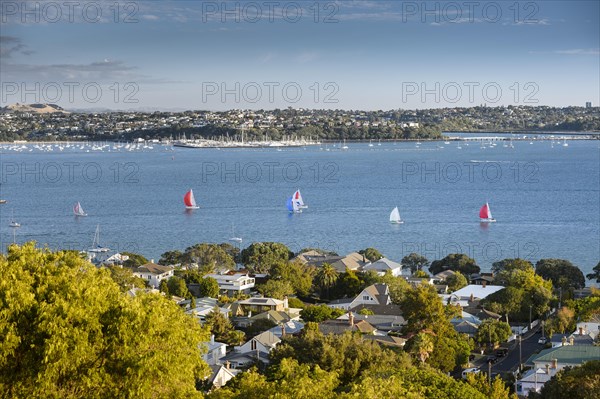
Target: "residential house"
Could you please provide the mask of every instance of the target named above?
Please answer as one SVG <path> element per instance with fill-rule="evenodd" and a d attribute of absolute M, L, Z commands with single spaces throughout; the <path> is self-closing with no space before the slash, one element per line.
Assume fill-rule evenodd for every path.
<path fill-rule="evenodd" d="M 351 313 L 356 324 L 359 321 L 366 321 L 377 330 L 385 333 L 394 332 L 401 332 L 402 327 L 406 325 L 406 321 L 400 314 L 380 314 L 364 315 L 357 312 L 355 307 L 355 311 L 350 312 L 341 316 L 336 320 L 344 320 L 349 321 Z M 361 308 L 368 309 L 364 304 Z M 388 305 L 391 307 L 397 307 L 394 305 Z M 381 308 L 382 306 L 376 306 Z"/>
<path fill-rule="evenodd" d="M 276 326 L 266 331 L 268 331 L 272 333 L 279 338 L 288 335 L 297 335 L 303 329 L 305 324 L 299 321 L 291 320 Z"/>
<path fill-rule="evenodd" d="M 224 365 L 210 365 L 212 373 L 207 382 L 215 388 L 220 388 L 226 385 L 226 383 L 237 375 L 242 370 L 232 369 L 229 364 Z"/>
<path fill-rule="evenodd" d="M 389 295 L 389 287 L 385 284 L 373 284 L 373 285 L 366 287 L 359 295 L 354 298 L 345 298 L 329 302 L 327 306 L 340 309 L 350 310 L 360 305 L 389 305 L 391 302 Z"/>
<path fill-rule="evenodd" d="M 353 252 L 345 256 L 324 255 L 316 251 L 307 251 L 293 259 L 299 261 L 309 266 L 320 267 L 327 263 L 333 266 L 338 272 L 342 273 L 346 271 L 346 269 L 355 271 L 359 270 L 370 263 L 363 255 L 356 252 Z"/>
<path fill-rule="evenodd" d="M 248 299 L 234 302 L 238 306 L 232 306 L 232 310 L 234 310 L 234 315 L 244 315 L 251 312 L 254 314 L 270 311 L 270 310 L 277 311 L 284 311 L 289 309 L 287 297 L 282 300 L 271 298 L 257 297 L 253 297 Z"/>
<path fill-rule="evenodd" d="M 394 276 L 398 276 L 402 274 L 402 265 L 389 259 L 384 257 L 372 263 L 364 265 L 362 269 L 364 271 L 374 270 L 378 275 L 383 276 L 386 272 L 390 272 Z"/>
<path fill-rule="evenodd" d="M 362 334 L 371 334 L 382 335 L 377 333 L 377 329 L 368 322 L 364 320 L 355 321 L 353 313 L 350 313 L 347 320 L 336 319 L 332 320 L 327 320 L 319 323 L 319 330 L 326 335 L 328 334 L 341 335 L 347 332 L 359 332 Z"/>
<path fill-rule="evenodd" d="M 527 366 L 532 366 L 532 370 L 525 374 L 521 379 L 517 381 L 517 394 L 524 396 L 528 395 L 532 391 L 539 392 L 545 383 L 559 371 L 568 366 L 573 367 L 579 366 L 587 361 L 600 359 L 600 347 L 589 345 L 568 345 L 555 348 L 546 349 L 528 359 L 525 364 Z"/>
<path fill-rule="evenodd" d="M 204 361 L 210 366 L 220 364 L 220 359 L 226 355 L 226 350 L 227 344 L 215 341 L 215 336 L 211 334 L 211 338 L 209 342 L 202 344 L 206 347 L 207 351 L 203 356 Z"/>
<path fill-rule="evenodd" d="M 225 295 L 232 296 L 240 294 L 249 294 L 251 289 L 254 288 L 255 283 L 255 279 L 246 273 L 232 273 L 230 274 L 208 274 L 204 276 L 204 278 L 211 277 L 215 279 L 219 286 L 220 293 Z"/>
<path fill-rule="evenodd" d="M 477 285 L 488 285 L 493 284 L 494 280 L 494 273 L 482 273 L 478 274 L 472 274 L 469 280 L 470 284 Z"/>
<path fill-rule="evenodd" d="M 133 270 L 133 274 L 136 276 L 146 280 L 149 285 L 154 288 L 158 288 L 162 280 L 167 280 L 174 276 L 174 268 L 170 266 L 164 266 L 153 263 L 148 263 L 138 267 Z"/>

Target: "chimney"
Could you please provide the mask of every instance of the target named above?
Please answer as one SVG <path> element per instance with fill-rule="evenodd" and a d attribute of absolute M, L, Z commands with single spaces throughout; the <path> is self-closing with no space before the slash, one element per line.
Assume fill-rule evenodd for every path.
<path fill-rule="evenodd" d="M 558 360 L 556 359 L 552 359 L 552 367 L 553 369 L 557 369 L 558 364 Z"/>
<path fill-rule="evenodd" d="M 288 298 L 289 297 L 285 296 L 283 301 L 284 303 L 283 302 L 284 308 L 284 310 L 287 311 L 289 310 Z"/>
<path fill-rule="evenodd" d="M 549 368 L 550 370 L 550 366 L 551 365 L 547 364 L 545 366 L 545 371 L 548 376 L 550 373 Z"/>
<path fill-rule="evenodd" d="M 473 302 L 474 300 L 474 295 L 475 294 L 471 293 L 470 298 L 470 302 Z"/>
<path fill-rule="evenodd" d="M 351 327 L 354 326 L 354 316 L 352 312 L 347 313 L 349 314 L 349 324 Z"/>
<path fill-rule="evenodd" d="M 230 362 L 228 361 L 225 362 L 225 367 L 226 369 L 230 369 Z"/>
<path fill-rule="evenodd" d="M 285 328 L 285 324 L 281 324 L 281 335 L 283 338 L 286 334 Z"/>
<path fill-rule="evenodd" d="M 579 335 L 583 335 L 583 327 L 579 327 Z"/>
<path fill-rule="evenodd" d="M 152 259 L 151 258 L 150 263 L 154 263 L 154 259 Z"/>
<path fill-rule="evenodd" d="M 567 341 L 566 337 L 563 336 L 562 339 L 562 346 L 566 346 L 565 345 Z"/>
<path fill-rule="evenodd" d="M 212 334 L 210 339 L 210 343 L 213 344 L 215 343 L 215 336 L 216 335 Z"/>
<path fill-rule="evenodd" d="M 487 282 L 484 278 L 482 281 L 482 287 L 485 288 L 487 284 Z"/>
<path fill-rule="evenodd" d="M 572 335 L 569 339 L 569 343 L 572 347 L 574 344 L 574 338 Z"/>

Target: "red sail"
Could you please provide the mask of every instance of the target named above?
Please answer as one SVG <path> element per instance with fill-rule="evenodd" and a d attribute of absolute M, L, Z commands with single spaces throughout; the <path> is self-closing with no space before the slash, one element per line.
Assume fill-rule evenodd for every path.
<path fill-rule="evenodd" d="M 485 219 L 489 218 L 489 207 L 487 203 L 483 205 L 480 210 L 479 215 L 480 218 Z"/>
<path fill-rule="evenodd" d="M 299 198 L 299 191 L 296 191 L 295 194 L 295 199 L 298 200 Z"/>
<path fill-rule="evenodd" d="M 184 197 L 184 203 L 187 207 L 191 207 L 193 206 L 192 199 L 192 192 L 191 190 L 187 192 Z"/>

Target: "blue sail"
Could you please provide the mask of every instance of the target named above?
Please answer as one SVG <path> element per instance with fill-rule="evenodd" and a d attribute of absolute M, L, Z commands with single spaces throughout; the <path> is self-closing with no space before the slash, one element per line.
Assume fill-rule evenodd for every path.
<path fill-rule="evenodd" d="M 292 199 L 292 197 L 289 197 L 286 204 L 287 208 L 290 212 L 293 212 L 294 210 Z"/>

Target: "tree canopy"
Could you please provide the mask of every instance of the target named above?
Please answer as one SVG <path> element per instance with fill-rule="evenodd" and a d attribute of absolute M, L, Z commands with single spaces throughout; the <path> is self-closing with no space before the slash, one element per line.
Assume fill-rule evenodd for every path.
<path fill-rule="evenodd" d="M 405 256 L 401 261 L 402 265 L 409 268 L 413 274 L 418 270 L 420 270 L 429 264 L 429 262 L 427 258 L 419 254 L 415 253 L 410 254 Z"/>
<path fill-rule="evenodd" d="M 596 283 L 600 283 L 600 262 L 598 262 L 598 264 L 593 268 L 593 272 L 588 274 L 587 275 L 586 277 L 591 280 L 595 280 Z"/>
<path fill-rule="evenodd" d="M 36 249 L 32 242 L 21 246 L 10 246 L 6 256 L 0 254 L 0 334 L 3 338 L 0 342 L 0 391 L 9 397 L 90 398 L 122 397 L 127 398 L 166 397 L 200 397 L 195 388 L 195 381 L 207 375 L 208 369 L 201 358 L 201 343 L 208 340 L 208 336 L 194 319 L 184 314 L 176 304 L 161 295 L 140 293 L 134 297 L 123 294 L 106 269 L 98 269 L 72 252 L 54 252 Z"/>
<path fill-rule="evenodd" d="M 565 291 L 569 291 L 575 289 L 579 289 L 585 287 L 585 278 L 581 270 L 577 266 L 573 265 L 570 261 L 562 259 L 541 259 L 536 264 L 536 273 L 546 280 L 550 280 L 555 288 L 561 288 Z"/>
<path fill-rule="evenodd" d="M 451 270 L 459 272 L 467 276 L 471 274 L 480 272 L 480 267 L 477 265 L 475 260 L 464 254 L 450 254 L 440 260 L 436 260 L 431 263 L 429 270 L 433 275 L 447 270 Z"/>
<path fill-rule="evenodd" d="M 257 242 L 242 250 L 241 255 L 242 263 L 250 270 L 256 273 L 269 273 L 272 267 L 281 262 L 287 262 L 293 255 L 289 248 L 283 244 L 274 242 Z"/>
<path fill-rule="evenodd" d="M 199 271 L 203 274 L 226 271 L 233 269 L 235 265 L 234 259 L 220 244 L 204 243 L 200 243 L 187 248 L 186 249 L 182 257 L 182 261 L 189 264 L 192 263 L 198 264 Z"/>
<path fill-rule="evenodd" d="M 363 250 L 358 251 L 358 253 L 364 255 L 364 257 L 370 261 L 370 262 L 374 262 L 378 260 L 383 258 L 383 256 L 380 251 L 374 248 L 370 247 Z"/>

